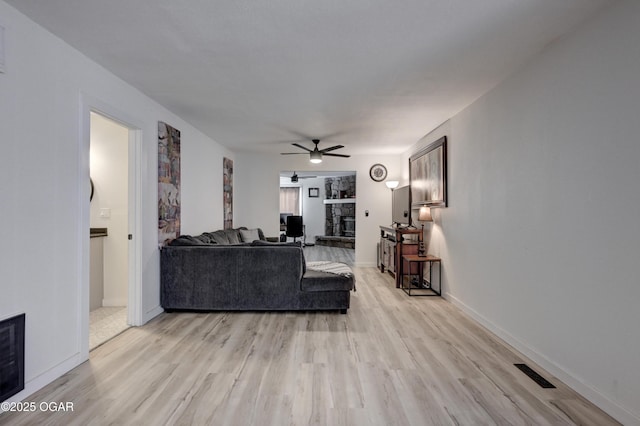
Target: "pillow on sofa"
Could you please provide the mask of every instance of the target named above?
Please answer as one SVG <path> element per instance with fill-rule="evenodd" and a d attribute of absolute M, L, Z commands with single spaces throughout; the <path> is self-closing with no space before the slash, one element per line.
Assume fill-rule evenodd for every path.
<path fill-rule="evenodd" d="M 206 232 L 203 233 L 199 235 L 199 237 L 200 240 L 209 244 L 216 244 L 216 243 L 211 234 L 212 233 Z"/>
<path fill-rule="evenodd" d="M 239 244 L 242 242 L 240 236 L 240 235 L 237 229 L 227 229 L 223 231 L 228 240 L 229 244 Z"/>
<path fill-rule="evenodd" d="M 251 242 L 257 240 L 261 240 L 258 230 L 259 229 L 244 229 L 240 228 L 239 231 L 241 238 L 243 242 Z"/>
<path fill-rule="evenodd" d="M 224 245 L 226 245 L 230 243 L 228 237 L 223 230 L 219 230 L 211 233 L 208 233 L 208 235 L 211 239 L 212 243 Z"/>

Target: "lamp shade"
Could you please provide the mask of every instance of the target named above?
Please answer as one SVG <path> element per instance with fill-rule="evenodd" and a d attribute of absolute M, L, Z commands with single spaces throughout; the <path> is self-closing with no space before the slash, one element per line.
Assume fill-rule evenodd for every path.
<path fill-rule="evenodd" d="M 419 221 L 428 222 L 432 222 L 433 220 L 430 207 L 425 206 L 421 206 L 419 210 L 419 215 L 418 219 Z"/>
<path fill-rule="evenodd" d="M 322 153 L 316 150 L 317 151 L 312 151 L 310 154 L 310 162 L 313 163 L 317 164 L 322 162 Z"/>
<path fill-rule="evenodd" d="M 399 185 L 399 181 L 386 181 L 385 184 L 388 188 L 393 190 L 394 189 Z"/>

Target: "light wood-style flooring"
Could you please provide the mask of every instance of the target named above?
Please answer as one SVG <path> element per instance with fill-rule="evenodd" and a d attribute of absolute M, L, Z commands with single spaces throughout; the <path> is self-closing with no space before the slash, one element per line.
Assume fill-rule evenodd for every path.
<path fill-rule="evenodd" d="M 460 312 L 455 306 L 440 298 L 411 298 L 394 286 L 392 277 L 373 268 L 355 268 L 357 292 L 352 294 L 351 308 L 345 316 L 334 312 L 304 313 L 164 313 L 143 327 L 133 327 L 91 352 L 90 360 L 30 397 L 29 401 L 74 402 L 74 413 L 5 413 L 0 416 L 0 424 L 19 425 L 431 425 L 612 425 L 615 421 Z M 524 361 L 558 387 L 545 391 L 512 365 Z"/>

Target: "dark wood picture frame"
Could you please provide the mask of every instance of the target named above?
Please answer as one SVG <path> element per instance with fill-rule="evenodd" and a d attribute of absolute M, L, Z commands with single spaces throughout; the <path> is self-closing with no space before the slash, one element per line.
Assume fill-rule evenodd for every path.
<path fill-rule="evenodd" d="M 410 186 L 411 206 L 415 208 L 422 206 L 439 207 L 447 207 L 447 137 L 443 136 L 415 154 L 410 157 L 409 162 Z"/>
<path fill-rule="evenodd" d="M 319 196 L 319 188 L 308 188 L 309 198 L 318 198 Z"/>

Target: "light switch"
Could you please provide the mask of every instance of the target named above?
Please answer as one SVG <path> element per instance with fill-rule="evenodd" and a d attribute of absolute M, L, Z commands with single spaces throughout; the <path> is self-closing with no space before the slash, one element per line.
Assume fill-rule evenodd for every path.
<path fill-rule="evenodd" d="M 110 208 L 100 208 L 100 212 L 99 214 L 100 218 L 110 218 L 111 214 L 111 212 Z"/>

